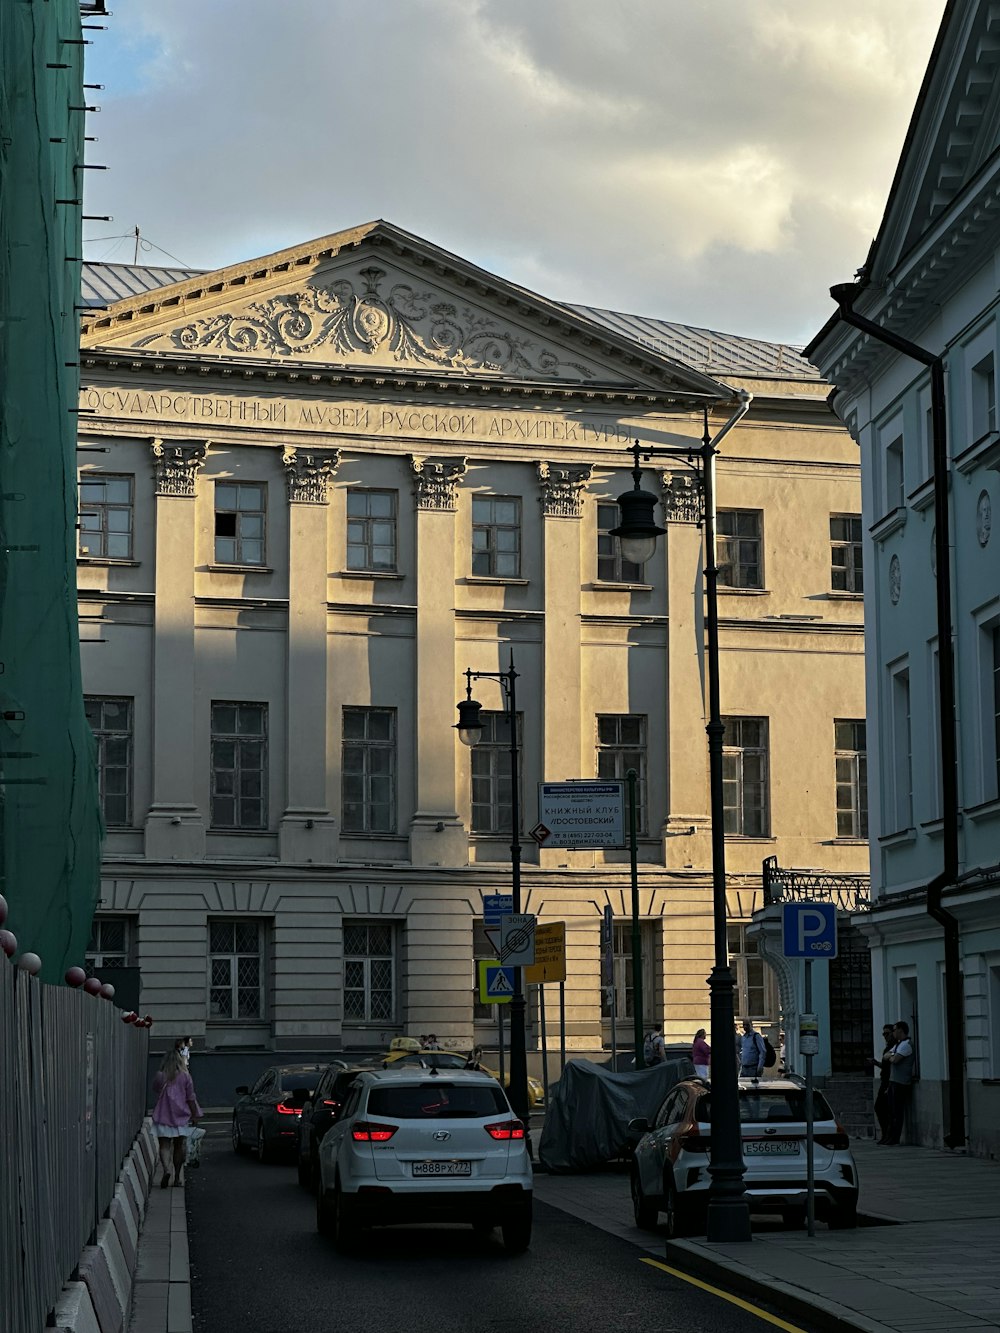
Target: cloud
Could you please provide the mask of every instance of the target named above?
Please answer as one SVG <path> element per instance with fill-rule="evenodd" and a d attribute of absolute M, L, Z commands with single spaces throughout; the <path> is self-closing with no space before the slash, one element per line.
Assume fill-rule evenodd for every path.
<path fill-rule="evenodd" d="M 96 129 L 110 173 L 88 173 L 88 211 L 110 214 L 193 266 L 210 267 L 246 258 L 381 216 L 555 299 L 599 304 L 766 337 L 805 339 L 827 316 L 829 283 L 851 277 L 877 228 L 908 119 L 942 8 L 941 0 L 840 0 L 836 9 L 775 0 L 483 0 L 286 0 L 280 7 L 260 0 L 137 0 L 120 10 L 91 52 L 91 74 L 108 85 Z"/>

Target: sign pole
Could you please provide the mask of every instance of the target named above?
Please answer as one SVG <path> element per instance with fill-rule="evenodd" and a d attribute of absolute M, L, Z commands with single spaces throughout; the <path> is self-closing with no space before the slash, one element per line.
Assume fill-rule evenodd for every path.
<path fill-rule="evenodd" d="M 538 984 L 539 1014 L 541 1029 L 541 1049 L 543 1085 L 546 1091 L 546 1099 L 549 1082 L 545 998 L 545 984 Z"/>
<path fill-rule="evenodd" d="M 644 1043 L 644 997 L 637 859 L 637 771 L 631 768 L 627 772 L 631 885 L 634 1045 L 635 1069 L 644 1069 L 643 1047 Z"/>
<path fill-rule="evenodd" d="M 809 1237 L 815 1237 L 815 1193 L 814 1148 L 813 1055 L 811 1042 L 805 1057 L 806 1065 L 806 1141 L 807 1163 L 807 1233 Z M 812 960 L 807 957 L 804 961 L 804 1000 L 806 1013 L 812 1014 Z"/>
<path fill-rule="evenodd" d="M 565 981 L 560 981 L 559 986 L 559 1012 L 560 1034 L 560 1069 L 561 1073 L 565 1070 L 566 1062 L 566 1027 L 565 1004 Z"/>
<path fill-rule="evenodd" d="M 497 1005 L 498 1047 L 499 1074 L 501 1085 L 504 1085 L 505 1075 L 505 1059 L 504 1040 L 503 1009 L 503 1005 Z"/>

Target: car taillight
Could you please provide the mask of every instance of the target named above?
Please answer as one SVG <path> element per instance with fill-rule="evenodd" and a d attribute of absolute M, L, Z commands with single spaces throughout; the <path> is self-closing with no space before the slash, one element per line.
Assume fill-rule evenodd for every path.
<path fill-rule="evenodd" d="M 324 1099 L 323 1105 L 330 1108 L 336 1108 L 339 1104 L 336 1100 Z"/>
<path fill-rule="evenodd" d="M 711 1139 L 696 1132 L 690 1132 L 679 1136 L 678 1143 L 683 1150 L 689 1152 L 708 1152 L 711 1145 Z"/>
<path fill-rule="evenodd" d="M 357 1142 L 386 1142 L 397 1132 L 398 1126 L 373 1124 L 365 1122 L 357 1122 L 352 1129 L 352 1139 Z"/>
<path fill-rule="evenodd" d="M 815 1138 L 815 1143 L 821 1147 L 832 1150 L 845 1150 L 849 1148 L 849 1138 L 845 1131 L 841 1131 L 831 1134 L 817 1134 Z"/>
<path fill-rule="evenodd" d="M 495 1122 L 484 1126 L 487 1133 L 495 1140 L 523 1140 L 525 1136 L 525 1130 L 522 1122 L 516 1119 L 511 1121 Z"/>
<path fill-rule="evenodd" d="M 279 1102 L 276 1107 L 279 1114 L 287 1114 L 296 1115 L 300 1114 L 301 1108 L 293 1105 L 289 1105 L 282 1102 Z"/>

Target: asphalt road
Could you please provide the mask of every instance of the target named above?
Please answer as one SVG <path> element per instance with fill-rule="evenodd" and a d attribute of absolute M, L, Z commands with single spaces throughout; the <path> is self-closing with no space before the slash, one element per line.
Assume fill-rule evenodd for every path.
<path fill-rule="evenodd" d="M 370 1230 L 357 1256 L 342 1257 L 316 1232 L 313 1198 L 298 1186 L 293 1164 L 260 1165 L 253 1157 L 237 1157 L 230 1148 L 227 1128 L 213 1124 L 203 1145 L 203 1167 L 187 1172 L 194 1333 L 474 1333 L 739 1333 L 763 1333 L 772 1328 L 798 1329 L 797 1322 L 763 1318 L 649 1264 L 640 1249 L 549 1206 L 536 1203 L 532 1246 L 525 1255 L 507 1256 L 496 1232 L 492 1239 L 477 1238 L 470 1228 L 451 1226 L 399 1227 Z"/>

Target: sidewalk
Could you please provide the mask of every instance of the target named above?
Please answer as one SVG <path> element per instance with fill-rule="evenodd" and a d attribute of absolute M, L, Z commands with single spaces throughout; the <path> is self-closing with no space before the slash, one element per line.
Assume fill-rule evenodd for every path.
<path fill-rule="evenodd" d="M 191 1333 L 192 1323 L 185 1190 L 183 1186 L 160 1189 L 158 1181 L 160 1171 L 157 1167 L 154 1185 L 150 1192 L 146 1216 L 139 1243 L 129 1333 Z"/>
<path fill-rule="evenodd" d="M 667 1243 L 666 1263 L 723 1287 L 779 1303 L 791 1317 L 871 1333 L 1000 1333 L 1000 1163 L 921 1148 L 883 1148 L 860 1140 L 852 1145 L 860 1173 L 860 1212 L 877 1224 L 850 1231 L 831 1231 L 819 1223 L 814 1238 L 764 1222 L 749 1245 L 709 1244 L 700 1238 Z M 611 1172 L 572 1176 L 535 1175 L 535 1197 L 622 1238 L 663 1259 L 664 1241 L 633 1226 L 627 1173 Z"/>

